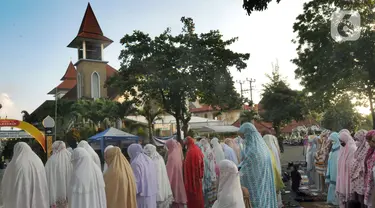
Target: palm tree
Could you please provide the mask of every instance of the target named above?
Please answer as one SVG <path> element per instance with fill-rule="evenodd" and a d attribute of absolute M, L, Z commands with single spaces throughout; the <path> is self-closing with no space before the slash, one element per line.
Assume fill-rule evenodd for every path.
<path fill-rule="evenodd" d="M 149 140 L 148 142 L 152 141 L 153 131 L 153 122 L 158 119 L 159 119 L 158 116 L 164 113 L 163 109 L 156 104 L 153 105 L 151 101 L 145 101 L 144 105 L 142 108 L 138 110 L 138 114 L 144 116 L 148 123 L 148 130 Z"/>

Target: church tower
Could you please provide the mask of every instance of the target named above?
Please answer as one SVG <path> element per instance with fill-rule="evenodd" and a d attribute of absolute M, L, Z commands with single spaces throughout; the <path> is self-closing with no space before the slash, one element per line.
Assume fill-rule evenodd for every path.
<path fill-rule="evenodd" d="M 103 50 L 114 41 L 104 36 L 99 24 L 89 2 L 78 33 L 78 34 L 68 46 L 69 47 L 78 49 L 78 61 L 75 65 L 77 69 L 77 98 L 90 98 L 94 99 L 103 98 L 107 98 L 107 90 L 104 86 L 107 79 L 107 69 L 106 71 L 107 62 L 103 58 Z"/>

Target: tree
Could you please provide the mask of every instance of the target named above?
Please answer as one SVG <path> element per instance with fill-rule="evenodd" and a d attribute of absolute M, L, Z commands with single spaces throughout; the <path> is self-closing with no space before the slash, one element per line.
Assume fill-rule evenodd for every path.
<path fill-rule="evenodd" d="M 121 67 L 117 75 L 108 80 L 107 84 L 111 87 L 119 90 L 119 93 L 142 100 L 150 99 L 155 100 L 161 104 L 164 111 L 169 114 L 175 117 L 176 121 L 178 139 L 181 139 L 181 121 L 185 124 L 190 120 L 188 101 L 202 100 L 206 104 L 211 105 L 219 109 L 233 108 L 233 101 L 237 101 L 241 100 L 238 94 L 234 89 L 234 84 L 229 71 L 229 67 L 236 67 L 239 71 L 247 67 L 245 61 L 249 58 L 249 54 L 236 53 L 227 48 L 238 39 L 234 38 L 224 41 L 219 31 L 213 30 L 207 33 L 196 34 L 193 19 L 184 17 L 180 19 L 184 25 L 181 34 L 175 36 L 171 34 L 170 29 L 166 29 L 163 33 L 153 38 L 141 31 L 134 31 L 133 34 L 127 34 L 120 40 L 124 47 L 120 54 Z M 241 101 L 235 104 L 241 105 Z"/>
<path fill-rule="evenodd" d="M 78 118 L 81 118 L 89 120 L 92 122 L 93 126 L 99 128 L 101 123 L 107 119 L 108 121 L 113 122 L 122 115 L 119 114 L 119 106 L 118 102 L 106 99 L 99 99 L 93 100 L 85 99 L 81 99 L 76 102 L 72 107 L 73 111 Z"/>
<path fill-rule="evenodd" d="M 372 129 L 372 125 L 373 126 L 371 114 L 367 115 L 361 115 L 360 118 L 360 124 L 358 128 L 359 129 L 363 129 L 368 130 Z"/>
<path fill-rule="evenodd" d="M 164 112 L 163 109 L 158 106 L 158 104 L 153 103 L 149 100 L 145 102 L 142 108 L 138 110 L 138 114 L 144 116 L 148 123 L 148 131 L 149 140 L 148 142 L 152 141 L 153 131 L 153 123 L 157 118 L 160 115 Z M 146 142 L 147 144 L 147 141 Z"/>
<path fill-rule="evenodd" d="M 262 11 L 267 9 L 268 8 L 268 4 L 272 2 L 272 0 L 243 0 L 243 7 L 247 12 L 249 16 L 253 11 Z M 281 0 L 276 0 L 277 3 L 281 2 L 279 1 Z"/>
<path fill-rule="evenodd" d="M 260 116 L 264 121 L 271 122 L 274 129 L 277 137 L 280 135 L 282 128 L 293 120 L 300 120 L 304 118 L 305 112 L 305 106 L 302 100 L 302 94 L 301 92 L 290 89 L 285 80 L 283 80 L 279 72 L 277 67 L 273 69 L 272 75 L 266 75 L 271 81 L 263 86 L 265 91 L 262 94 L 262 99 L 260 103 L 262 107 L 262 112 L 260 112 Z"/>
<path fill-rule="evenodd" d="M 349 97 L 350 96 L 345 95 L 338 98 L 334 104 L 328 108 L 326 110 L 323 116 L 322 125 L 326 128 L 337 132 L 341 130 L 342 129 L 347 129 L 351 131 L 356 131 L 358 128 L 360 124 L 360 118 L 361 116 L 354 110 L 354 106 L 351 101 Z"/>
<path fill-rule="evenodd" d="M 255 110 L 251 109 L 252 110 L 248 110 L 241 112 L 240 117 L 241 124 L 245 123 L 246 122 L 253 122 L 253 120 L 257 120 L 259 119 L 259 115 L 258 114 Z"/>
<path fill-rule="evenodd" d="M 366 3 L 359 1 L 319 0 L 314 0 L 304 4 L 304 13 L 298 16 L 293 28 L 297 34 L 297 38 L 294 41 L 297 45 L 298 56 L 292 60 L 297 66 L 296 72 L 296 77 L 301 79 L 301 83 L 306 89 L 312 93 L 316 100 L 321 100 L 324 106 L 329 106 L 332 100 L 336 100 L 338 96 L 350 93 L 350 96 L 362 101 L 366 99 L 370 106 L 373 121 L 375 120 L 373 103 L 374 101 L 375 77 L 375 71 L 373 67 L 375 64 L 375 32 L 372 27 L 374 16 L 374 2 L 366 1 Z M 336 19 L 331 21 L 332 14 L 339 9 L 355 10 L 359 11 L 361 19 L 361 37 L 355 41 L 344 41 L 335 42 L 331 36 L 331 23 L 335 23 Z M 347 25 L 346 18 L 340 23 L 339 32 L 344 33 L 340 28 L 346 25 L 351 29 L 354 25 Z M 375 121 L 372 126 L 375 128 Z"/>

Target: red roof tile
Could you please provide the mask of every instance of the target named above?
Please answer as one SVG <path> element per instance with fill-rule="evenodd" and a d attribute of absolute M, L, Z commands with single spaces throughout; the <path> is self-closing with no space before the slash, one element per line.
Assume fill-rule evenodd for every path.
<path fill-rule="evenodd" d="M 76 77 L 77 73 L 75 68 L 72 62 L 70 62 L 66 71 L 64 75 L 61 79 L 61 81 L 66 80 L 76 80 Z"/>
<path fill-rule="evenodd" d="M 89 2 L 83 19 L 79 30 L 78 35 L 81 33 L 85 32 L 86 33 L 90 33 L 99 35 L 103 35 L 103 33 L 98 22 L 90 4 Z"/>
<path fill-rule="evenodd" d="M 76 48 L 80 41 L 81 43 L 82 39 L 91 39 L 103 41 L 106 43 L 105 46 L 109 45 L 107 44 L 114 42 L 108 38 L 104 36 L 99 24 L 93 11 L 89 2 L 84 16 L 78 33 L 76 38 L 67 46 L 70 47 Z"/>
<path fill-rule="evenodd" d="M 65 89 L 69 90 L 73 88 L 76 84 L 76 80 L 64 80 L 61 84 L 56 87 L 59 89 Z"/>
<path fill-rule="evenodd" d="M 118 71 L 111 66 L 107 64 L 106 67 L 106 72 L 107 78 L 111 77 L 118 72 Z"/>

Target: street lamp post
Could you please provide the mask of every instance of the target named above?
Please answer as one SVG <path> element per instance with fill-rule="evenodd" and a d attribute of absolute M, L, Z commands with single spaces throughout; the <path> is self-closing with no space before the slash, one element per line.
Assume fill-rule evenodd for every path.
<path fill-rule="evenodd" d="M 55 126 L 55 122 L 53 118 L 49 116 L 47 116 L 43 121 L 42 123 L 44 127 L 45 131 L 45 144 L 47 159 L 50 157 L 52 150 L 52 143 L 54 135 L 54 129 L 53 129 Z"/>

